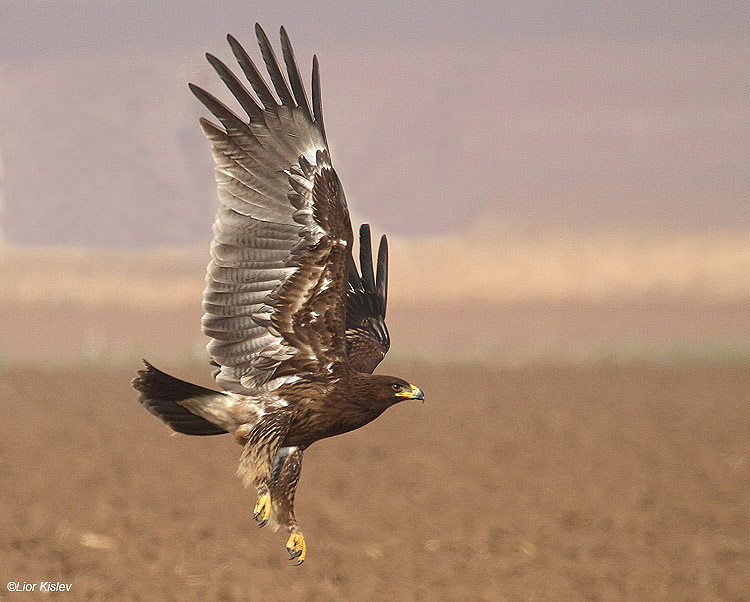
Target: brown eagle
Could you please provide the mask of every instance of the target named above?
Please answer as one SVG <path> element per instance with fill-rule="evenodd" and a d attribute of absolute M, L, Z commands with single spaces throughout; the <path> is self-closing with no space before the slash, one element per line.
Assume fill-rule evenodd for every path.
<path fill-rule="evenodd" d="M 382 237 L 374 270 L 369 226 L 360 228 L 360 270 L 352 257 L 353 234 L 344 193 L 330 159 L 322 117 L 318 61 L 313 57 L 311 106 L 302 82 L 290 41 L 283 27 L 280 32 L 286 78 L 263 29 L 256 24 L 255 30 L 271 87 L 236 38 L 228 36 L 229 45 L 253 92 L 221 61 L 209 53 L 206 57 L 248 117 L 241 117 L 203 88 L 190 84 L 193 93 L 217 119 L 219 124 L 200 118 L 202 130 L 211 143 L 220 204 L 215 219 L 203 304 L 202 330 L 211 340 L 207 346 L 220 392 L 174 378 L 146 363 L 133 382 L 141 404 L 176 431 L 192 435 L 231 433 L 243 447 L 238 474 L 247 486 L 253 485 L 259 494 L 253 517 L 262 526 L 270 521 L 289 530 L 287 550 L 299 565 L 306 557 L 306 543 L 294 517 L 294 498 L 304 450 L 317 440 L 351 431 L 371 422 L 392 405 L 407 399 L 425 400 L 421 389 L 399 378 L 371 374 L 390 347 L 385 321 L 387 294 L 387 239 Z"/>

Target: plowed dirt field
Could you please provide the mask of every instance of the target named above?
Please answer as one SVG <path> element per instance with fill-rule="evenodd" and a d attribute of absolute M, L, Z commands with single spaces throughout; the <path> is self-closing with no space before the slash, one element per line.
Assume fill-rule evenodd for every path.
<path fill-rule="evenodd" d="M 337 600 L 632 601 L 750 601 L 750 367 L 742 364 L 539 364 L 513 368 L 488 365 L 422 365 L 390 360 L 378 371 L 398 374 L 423 387 L 428 401 L 400 404 L 365 429 L 316 444 L 307 451 L 297 502 L 297 515 L 308 542 L 308 560 L 298 568 L 286 561 L 285 534 L 252 526 L 253 496 L 234 475 L 240 449 L 229 437 L 178 437 L 140 407 L 129 385 L 133 370 L 98 366 L 36 370 L 10 366 L 0 373 L 0 400 L 3 416 L 0 443 L 0 600 L 34 600 L 43 594 L 8 591 L 7 582 L 71 584 L 71 591 L 48 594 L 44 600 L 232 600 L 273 602 Z M 185 379 L 210 385 L 207 368 L 174 369 Z"/>

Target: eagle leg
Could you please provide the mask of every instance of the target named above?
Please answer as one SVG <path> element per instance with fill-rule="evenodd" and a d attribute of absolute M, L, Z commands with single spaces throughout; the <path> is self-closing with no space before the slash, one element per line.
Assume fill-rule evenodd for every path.
<path fill-rule="evenodd" d="M 255 424 L 245 437 L 243 430 L 237 429 L 240 436 L 245 442 L 237 474 L 243 479 L 245 486 L 253 485 L 258 493 L 258 500 L 254 509 L 253 519 L 259 522 L 259 527 L 266 525 L 271 517 L 272 503 L 270 484 L 272 479 L 274 461 L 288 429 L 289 417 L 281 413 L 272 413 L 265 416 Z"/>
<path fill-rule="evenodd" d="M 289 553 L 290 560 L 299 559 L 295 564 L 300 565 L 305 561 L 305 555 L 307 548 L 305 544 L 305 537 L 300 533 L 294 513 L 294 497 L 302 468 L 302 447 L 282 447 L 276 455 L 271 476 L 271 495 L 273 499 L 273 507 L 274 519 L 277 525 L 285 527 L 290 533 L 289 538 L 286 543 L 286 548 Z"/>
<path fill-rule="evenodd" d="M 270 484 L 270 490 L 273 501 L 273 510 L 275 519 L 279 526 L 286 528 L 290 532 L 296 532 L 297 524 L 294 512 L 294 501 L 296 489 L 300 478 L 303 448 L 295 447 L 282 447 L 278 452 L 275 459 Z"/>
<path fill-rule="evenodd" d="M 287 544 L 287 548 L 291 560 L 298 559 L 297 566 L 304 561 L 306 553 L 306 546 L 303 534 L 299 531 L 298 526 L 294 513 L 294 499 L 297 485 L 300 478 L 303 448 L 297 447 L 283 447 L 278 452 L 274 462 L 270 487 L 273 503 L 274 518 L 277 524 L 286 528 L 290 534 Z"/>

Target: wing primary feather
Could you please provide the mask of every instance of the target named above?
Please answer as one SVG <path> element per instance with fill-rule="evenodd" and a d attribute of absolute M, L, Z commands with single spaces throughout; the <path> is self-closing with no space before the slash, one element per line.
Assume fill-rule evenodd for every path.
<path fill-rule="evenodd" d="M 360 244 L 359 248 L 361 277 L 365 290 L 369 292 L 375 292 L 375 281 L 373 271 L 373 265 L 371 239 L 371 234 L 369 224 L 362 224 L 360 228 Z"/>
<path fill-rule="evenodd" d="M 388 247 L 386 235 L 382 235 L 380 241 L 378 252 L 377 265 L 377 275 L 376 280 L 377 294 L 380 300 L 381 306 L 381 314 L 384 319 L 386 315 L 388 280 Z"/>
<path fill-rule="evenodd" d="M 256 22 L 255 29 L 256 35 L 263 59 L 266 65 L 268 72 L 277 94 L 282 104 L 291 107 L 295 107 L 295 102 L 291 92 L 280 68 L 274 51 L 264 31 L 260 25 Z"/>
<path fill-rule="evenodd" d="M 323 101 L 320 92 L 320 68 L 318 64 L 318 55 L 314 54 L 313 59 L 312 93 L 313 97 L 313 115 L 320 126 L 324 139 L 326 134 L 326 130 L 323 126 Z"/>
<path fill-rule="evenodd" d="M 234 55 L 251 86 L 265 108 L 273 111 L 278 104 L 273 94 L 270 90 L 265 80 L 250 57 L 239 42 L 231 35 L 231 34 L 227 34 L 227 39 Z"/>
<path fill-rule="evenodd" d="M 212 139 L 217 136 L 226 136 L 226 131 L 219 126 L 204 117 L 199 117 L 199 123 L 204 134 L 204 135 L 210 139 Z"/>
<path fill-rule="evenodd" d="M 283 26 L 280 30 L 281 43 L 283 56 L 286 67 L 289 80 L 297 105 L 301 108 L 309 119 L 313 121 L 313 118 L 303 83 L 301 79 L 299 70 L 291 42 Z"/>
<path fill-rule="evenodd" d="M 211 94 L 195 84 L 189 83 L 188 85 L 191 91 L 204 105 L 214 116 L 220 120 L 227 130 L 247 130 L 247 124 L 229 108 Z"/>
<path fill-rule="evenodd" d="M 349 272 L 348 278 L 351 289 L 356 291 L 360 291 L 364 290 L 361 279 L 354 260 L 352 256 L 353 255 L 349 255 L 349 260 L 348 264 Z"/>
<path fill-rule="evenodd" d="M 259 119 L 263 108 L 255 99 L 238 79 L 232 71 L 219 59 L 210 53 L 206 53 L 206 58 L 247 114 L 252 119 Z"/>
<path fill-rule="evenodd" d="M 321 91 L 318 60 L 316 55 L 313 56 L 312 77 L 312 107 L 315 120 L 319 125 L 325 142 L 327 147 L 327 141 L 323 119 L 322 104 Z"/>

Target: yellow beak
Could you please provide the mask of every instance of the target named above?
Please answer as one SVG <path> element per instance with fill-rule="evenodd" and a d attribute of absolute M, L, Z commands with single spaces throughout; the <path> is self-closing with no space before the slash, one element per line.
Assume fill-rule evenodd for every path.
<path fill-rule="evenodd" d="M 410 383 L 410 390 L 396 393 L 395 394 L 396 397 L 402 397 L 408 399 L 413 399 L 420 400 L 424 403 L 424 394 L 420 388 Z"/>

